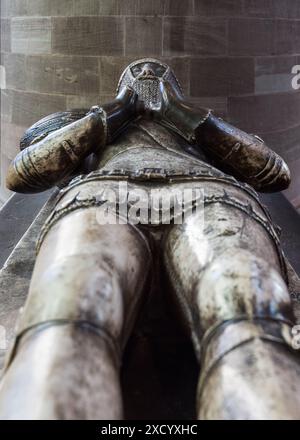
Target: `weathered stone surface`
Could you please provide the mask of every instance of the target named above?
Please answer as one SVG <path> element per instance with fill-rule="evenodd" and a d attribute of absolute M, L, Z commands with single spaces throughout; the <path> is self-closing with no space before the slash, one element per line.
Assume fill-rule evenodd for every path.
<path fill-rule="evenodd" d="M 155 17 L 128 17 L 125 19 L 126 25 L 125 51 L 125 55 L 132 55 L 144 57 L 146 53 L 149 56 L 158 56 L 162 54 L 162 22 L 161 18 Z"/>
<path fill-rule="evenodd" d="M 1 121 L 10 122 L 12 118 L 12 106 L 13 92 L 9 90 L 3 89 L 1 91 Z"/>
<path fill-rule="evenodd" d="M 100 12 L 102 8 L 107 11 L 109 10 L 110 13 L 116 15 L 146 15 L 144 16 L 153 15 L 163 15 L 164 11 L 164 5 L 165 1 L 157 0 L 129 0 L 126 2 L 119 0 L 107 1 L 107 0 L 100 5 Z"/>
<path fill-rule="evenodd" d="M 102 105 L 110 102 L 115 99 L 115 94 L 101 94 L 99 97 L 99 101 Z"/>
<path fill-rule="evenodd" d="M 1 12 L 3 16 L 13 17 L 20 16 L 41 16 L 45 17 L 50 16 L 81 16 L 96 15 L 103 10 L 105 16 L 110 8 L 103 6 L 102 8 L 102 4 L 112 2 L 111 0 L 84 0 L 84 2 L 76 0 L 31 0 L 1 0 Z"/>
<path fill-rule="evenodd" d="M 300 218 L 296 211 L 281 193 L 275 194 L 260 194 L 260 198 L 270 211 L 273 221 L 280 226 L 282 230 L 281 237 L 281 241 L 284 252 L 298 275 L 300 275 L 300 262 L 299 258 L 300 234 Z"/>
<path fill-rule="evenodd" d="M 33 16 L 37 15 L 44 16 L 68 16 L 79 15 L 84 16 L 93 15 L 97 15 L 101 1 L 97 0 L 86 0 L 83 2 L 76 0 L 50 0 L 28 0 L 27 3 L 27 15 L 31 15 Z"/>
<path fill-rule="evenodd" d="M 77 96 L 71 95 L 73 96 L 67 96 L 67 109 L 85 108 L 88 109 L 95 105 L 102 105 L 106 103 L 110 102 L 115 98 L 115 94 L 98 94 L 96 95 L 85 95 Z"/>
<path fill-rule="evenodd" d="M 289 93 L 267 94 L 263 95 L 240 97 L 229 97 L 229 113 L 231 121 L 239 127 L 249 132 L 270 132 L 274 130 L 285 129 L 291 128 L 299 125 L 300 103 L 300 92 L 293 92 Z"/>
<path fill-rule="evenodd" d="M 11 50 L 11 24 L 10 20 L 5 18 L 1 18 L 1 51 L 5 51 L 8 52 Z"/>
<path fill-rule="evenodd" d="M 285 194 L 288 199 L 294 206 L 299 208 L 300 206 L 300 197 L 299 193 L 300 181 L 300 175 L 299 171 L 300 167 L 300 158 L 297 158 L 296 160 L 288 164 L 291 172 L 292 179 L 292 183 L 290 187 L 285 191 Z M 298 256 L 299 254 L 299 247 L 298 249 Z"/>
<path fill-rule="evenodd" d="M 92 95 L 68 95 L 66 98 L 66 103 L 67 109 L 73 109 L 84 108 L 89 109 L 94 105 L 98 105 L 102 103 L 99 94 L 96 94 Z"/>
<path fill-rule="evenodd" d="M 294 76 L 291 72 L 294 65 L 298 64 L 298 56 L 284 56 L 266 57 L 259 57 L 256 59 L 255 78 L 255 91 L 257 94 L 266 93 L 273 93 L 293 91 L 292 84 L 292 80 Z"/>
<path fill-rule="evenodd" d="M 0 89 L 6 89 L 6 71 L 4 66 L 0 63 Z"/>
<path fill-rule="evenodd" d="M 185 96 L 189 96 L 190 94 L 190 63 L 191 61 L 189 57 L 162 57 L 162 60 L 166 62 L 174 71 L 179 81 L 185 95 Z"/>
<path fill-rule="evenodd" d="M 229 54 L 232 55 L 244 56 L 245 54 L 250 55 L 267 55 L 276 53 L 275 43 L 276 37 L 275 33 L 276 31 L 276 24 L 275 20 L 269 19 L 262 19 L 258 20 L 245 18 L 234 18 L 229 20 L 228 28 L 229 48 Z"/>
<path fill-rule="evenodd" d="M 182 55 L 223 55 L 227 48 L 227 28 L 225 20 L 221 19 L 204 19 L 200 17 L 169 17 L 164 20 L 163 56 Z"/>
<path fill-rule="evenodd" d="M 98 15 L 100 11 L 102 0 L 91 0 L 79 1 L 73 0 L 73 3 L 72 8 L 69 9 L 65 15 L 68 16 L 74 15 L 77 16 L 81 16 Z M 52 14 L 55 15 L 57 14 Z"/>
<path fill-rule="evenodd" d="M 25 131 L 28 127 L 18 125 L 5 122 L 1 122 L 1 152 L 9 161 L 13 160 L 20 150 L 20 140 Z"/>
<path fill-rule="evenodd" d="M 296 206 L 300 206 L 300 198 L 299 194 L 300 176 L 299 142 L 300 136 L 300 124 L 296 126 L 285 130 L 274 130 L 269 133 L 259 133 L 268 145 L 282 156 L 288 162 L 291 173 L 291 185 L 284 193 L 287 198 Z"/>
<path fill-rule="evenodd" d="M 164 8 L 163 10 L 163 14 L 167 16 L 186 16 L 193 15 L 194 13 L 194 8 L 193 1 L 195 0 L 184 0 L 186 1 L 178 0 L 164 0 L 160 3 L 162 3 Z"/>
<path fill-rule="evenodd" d="M 99 14 L 108 15 L 125 15 L 129 16 L 136 15 L 148 16 L 167 15 L 177 16 L 184 15 L 193 15 L 193 0 L 139 0 L 103 0 L 99 2 Z"/>
<path fill-rule="evenodd" d="M 94 57 L 66 56 L 57 56 L 52 55 L 48 56 L 28 56 L 26 60 L 26 90 L 31 91 L 35 91 L 43 93 L 73 94 L 78 95 L 92 94 L 99 89 L 99 80 L 98 59 Z"/>
<path fill-rule="evenodd" d="M 2 63 L 5 69 L 6 75 L 6 88 L 14 88 L 24 90 L 26 87 L 26 80 L 25 59 L 25 55 L 21 54 L 7 53 L 2 54 Z"/>
<path fill-rule="evenodd" d="M 299 18 L 300 14 L 300 8 L 298 0 L 245 0 L 247 1 L 239 0 L 194 0 L 195 4 L 195 13 L 199 15 L 219 16 L 218 15 L 231 17 L 235 16 L 240 17 L 269 18 L 293 18 L 291 19 Z"/>
<path fill-rule="evenodd" d="M 121 56 L 123 57 L 116 57 L 107 56 L 99 58 L 99 66 L 100 88 L 100 92 L 103 94 L 108 94 L 115 93 L 117 86 L 117 84 L 121 74 L 128 64 L 135 60 L 136 58 L 135 56 L 127 57 Z"/>
<path fill-rule="evenodd" d="M 51 0 L 50 2 L 46 0 L 30 0 L 26 2 L 26 15 L 31 16 L 50 16 L 55 15 L 55 16 L 72 14 L 74 8 L 74 4 L 81 2 L 75 2 L 72 0 L 66 0 L 62 1 L 58 0 Z M 89 0 L 84 3 L 88 4 Z"/>
<path fill-rule="evenodd" d="M 124 23 L 123 18 L 115 17 L 54 17 L 52 20 L 53 24 L 52 41 L 52 53 L 66 54 L 99 55 L 123 55 Z"/>
<path fill-rule="evenodd" d="M 243 0 L 194 0 L 195 6 L 195 14 L 202 16 L 226 16 L 230 17 L 235 16 L 239 16 L 243 14 Z"/>
<path fill-rule="evenodd" d="M 23 0 L 1 0 L 1 16 L 6 17 L 21 16 L 25 14 L 26 14 L 26 4 L 27 2 Z"/>
<path fill-rule="evenodd" d="M 49 197 L 55 190 L 50 190 L 45 192 L 33 195 L 33 194 L 28 195 L 22 194 L 14 194 L 8 205 L 0 211 L 0 268 L 1 270 L 5 262 L 10 255 L 16 245 L 30 226 L 35 217 L 39 212 Z"/>
<path fill-rule="evenodd" d="M 275 54 L 295 54 L 299 52 L 300 42 L 300 20 L 277 20 L 275 30 Z"/>
<path fill-rule="evenodd" d="M 26 126 L 28 127 L 43 117 L 48 115 L 57 111 L 63 111 L 66 107 L 66 97 L 62 95 L 58 95 L 42 94 L 26 92 L 13 91 L 12 117 L 12 121 L 14 124 Z"/>
<path fill-rule="evenodd" d="M 6 188 L 6 177 L 8 168 L 11 162 L 11 160 L 6 157 L 6 155 L 1 152 L 0 157 L 0 181 L 1 185 L 0 190 L 0 198 L 1 202 L 5 202 L 13 193 Z M 1 245 L 1 237 L 0 239 L 0 247 Z M 1 230 L 1 224 L 0 226 L 0 232 Z"/>
<path fill-rule="evenodd" d="M 193 0 L 107 0 L 62 0 L 2 0 L 1 4 L 2 8 L 2 16 L 6 17 L 19 16 L 63 16 L 116 15 L 129 15 L 127 16 L 138 15 L 147 16 L 162 15 L 178 16 L 185 15 L 193 15 Z"/>
<path fill-rule="evenodd" d="M 79 15 L 83 16 L 92 15 L 98 15 L 101 4 L 109 0 L 84 0 L 84 2 L 76 0 L 33 0 L 1 0 L 1 12 L 3 16 L 13 17 L 16 16 L 68 16 Z"/>
<path fill-rule="evenodd" d="M 48 18 L 18 18 L 11 18 L 11 48 L 12 52 L 20 53 L 41 54 L 51 52 L 51 20 Z"/>
<path fill-rule="evenodd" d="M 215 114 L 225 119 L 228 119 L 228 98 L 226 97 L 209 97 L 203 96 L 205 97 L 189 97 L 188 101 L 193 103 L 196 106 L 203 108 L 207 108 L 213 110 Z"/>
<path fill-rule="evenodd" d="M 278 16 L 277 15 L 277 6 L 275 9 L 274 4 L 274 3 L 278 3 L 278 1 L 270 0 L 249 0 L 245 2 L 245 12 L 246 12 L 248 16 L 259 17 L 269 18 Z M 280 2 L 283 3 L 287 3 L 285 2 Z"/>
<path fill-rule="evenodd" d="M 5 327 L 8 346 L 12 342 L 15 332 L 16 322 L 20 312 L 20 308 L 24 305 L 25 300 L 27 296 L 30 279 L 35 259 L 35 245 L 41 227 L 47 216 L 49 215 L 52 204 L 50 201 L 45 208 L 41 212 L 38 217 L 15 248 L 13 253 L 5 264 L 0 273 L 0 325 Z M 3 367 L 5 351 L 1 349 L 0 356 L 0 368 Z M 30 220 L 34 217 L 27 214 Z M 20 211 L 19 215 L 23 215 Z"/>
<path fill-rule="evenodd" d="M 249 16 L 271 18 L 269 17 L 284 18 L 295 18 L 299 17 L 300 8 L 298 0 L 248 0 L 244 2 L 244 13 Z"/>
<path fill-rule="evenodd" d="M 300 133 L 300 123 L 294 127 L 283 130 L 279 128 L 279 130 L 274 130 L 268 133 L 259 133 L 269 145 L 281 155 L 283 156 L 286 161 L 290 164 L 294 163 L 298 159 L 299 155 Z M 292 183 L 293 186 L 293 180 Z"/>
<path fill-rule="evenodd" d="M 228 96 L 252 93 L 254 92 L 254 62 L 253 58 L 247 57 L 230 58 L 226 57 L 223 58 L 219 57 L 217 58 L 207 58 L 191 59 L 191 96 Z"/>
<path fill-rule="evenodd" d="M 243 55 L 246 53 L 249 55 L 265 55 L 288 54 L 293 54 L 298 53 L 300 40 L 300 25 L 299 20 L 271 19 L 259 19 L 239 18 L 229 19 L 229 53 L 233 55 Z"/>

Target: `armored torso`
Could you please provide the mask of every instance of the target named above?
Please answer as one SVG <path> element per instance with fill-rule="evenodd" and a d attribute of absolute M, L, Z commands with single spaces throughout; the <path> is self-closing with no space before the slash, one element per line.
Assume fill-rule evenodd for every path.
<path fill-rule="evenodd" d="M 144 173 L 152 174 L 164 176 L 197 176 L 200 178 L 209 175 L 216 177 L 227 177 L 231 180 L 232 178 L 214 167 L 210 164 L 204 154 L 196 150 L 178 135 L 172 132 L 166 128 L 154 122 L 142 120 L 132 124 L 111 144 L 106 145 L 99 154 L 96 169 L 106 172 L 122 171 L 131 175 L 131 177 L 140 176 Z"/>

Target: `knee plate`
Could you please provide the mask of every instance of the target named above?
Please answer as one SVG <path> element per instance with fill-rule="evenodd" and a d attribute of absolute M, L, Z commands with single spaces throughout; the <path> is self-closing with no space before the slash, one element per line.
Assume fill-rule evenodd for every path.
<path fill-rule="evenodd" d="M 129 225 L 99 225 L 96 220 L 95 208 L 74 211 L 60 219 L 49 231 L 38 254 L 30 286 L 29 295 L 19 323 L 18 339 L 30 329 L 54 325 L 68 324 L 85 327 L 103 336 L 120 352 L 124 346 L 133 324 L 141 302 L 151 267 L 151 255 L 148 243 L 142 234 Z"/>
<path fill-rule="evenodd" d="M 265 261 L 247 250 L 239 248 L 232 248 L 215 257 L 205 270 L 201 278 L 196 298 L 202 330 L 206 331 L 213 325 L 229 320 L 237 319 L 241 317 L 251 320 L 258 317 L 291 321 L 293 319 L 290 298 L 286 285 L 278 271 Z"/>

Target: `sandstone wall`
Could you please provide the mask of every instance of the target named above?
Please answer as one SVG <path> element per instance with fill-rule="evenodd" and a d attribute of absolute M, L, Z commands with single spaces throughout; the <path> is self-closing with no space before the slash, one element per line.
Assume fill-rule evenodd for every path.
<path fill-rule="evenodd" d="M 296 207 L 300 207 L 300 91 L 293 90 L 291 84 L 291 70 L 293 65 L 300 64 L 300 0 L 1 0 L 1 85 L 2 89 L 1 110 L 2 116 L 1 139 L 1 198 L 7 197 L 8 193 L 4 188 L 4 179 L 9 162 L 18 151 L 18 141 L 25 128 L 46 114 L 72 107 L 87 106 L 110 99 L 113 95 L 116 83 L 121 71 L 128 62 L 139 57 L 152 56 L 166 60 L 174 67 L 188 95 L 196 102 L 215 108 L 219 113 L 241 128 L 260 135 L 289 162 L 293 175 L 293 184 L 286 194 Z"/>

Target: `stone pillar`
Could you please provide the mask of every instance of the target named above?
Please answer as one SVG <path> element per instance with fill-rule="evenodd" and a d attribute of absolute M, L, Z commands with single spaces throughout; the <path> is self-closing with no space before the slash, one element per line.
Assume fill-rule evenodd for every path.
<path fill-rule="evenodd" d="M 286 194 L 295 206 L 300 207 L 299 189 L 300 185 L 300 92 L 292 89 L 292 66 L 300 63 L 300 2 L 295 0 L 89 0 L 1 0 L 1 44 L 2 129 L 1 136 L 1 197 L 7 196 L 4 186 L 4 178 L 9 162 L 18 151 L 18 141 L 23 131 L 31 124 L 49 113 L 73 107 L 87 106 L 106 101 L 113 96 L 116 83 L 122 69 L 130 61 L 139 57 L 152 56 L 165 60 L 173 66 L 187 93 L 194 102 L 211 107 L 243 129 L 260 135 L 287 160 L 292 170 L 293 184 Z"/>

